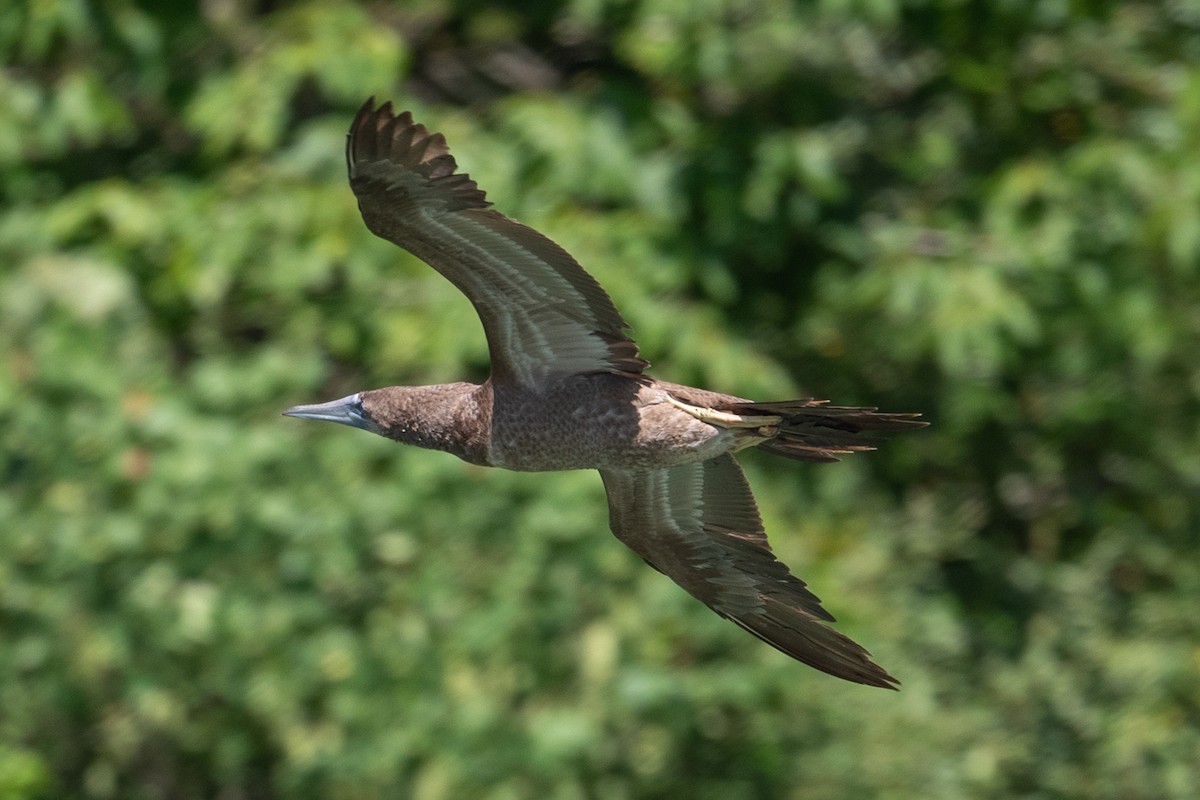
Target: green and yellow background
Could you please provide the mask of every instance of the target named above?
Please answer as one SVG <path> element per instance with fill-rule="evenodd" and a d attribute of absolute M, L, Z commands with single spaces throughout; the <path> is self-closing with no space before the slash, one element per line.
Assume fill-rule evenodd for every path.
<path fill-rule="evenodd" d="M 343 2 L 16 0 L 0 7 L 0 799 L 537 800 L 967 799 L 1190 800 L 1200 795 L 1200 7 L 1195 2 L 634 0 Z M 349 118 L 368 95 L 392 100 L 438 131 L 499 208 L 561 242 L 610 291 L 659 377 L 767 400 L 803 396 L 926 414 L 932 426 L 830 467 L 743 455 L 776 550 L 904 686 L 899 695 L 840 682 L 791 661 L 706 610 L 612 539 L 596 473 L 528 475 L 486 470 L 353 431 L 283 419 L 281 409 L 382 385 L 486 378 L 487 348 L 469 303 L 433 271 L 365 230 L 346 182 L 342 151 Z"/>

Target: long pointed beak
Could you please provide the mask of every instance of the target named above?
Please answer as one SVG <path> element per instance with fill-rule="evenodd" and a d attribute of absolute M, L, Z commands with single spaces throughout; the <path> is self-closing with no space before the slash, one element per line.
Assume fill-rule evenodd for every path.
<path fill-rule="evenodd" d="M 340 399 L 324 403 L 295 406 L 284 411 L 282 415 L 305 419 L 333 422 L 367 430 L 374 431 L 375 425 L 366 415 L 361 402 L 361 395 L 357 393 Z"/>

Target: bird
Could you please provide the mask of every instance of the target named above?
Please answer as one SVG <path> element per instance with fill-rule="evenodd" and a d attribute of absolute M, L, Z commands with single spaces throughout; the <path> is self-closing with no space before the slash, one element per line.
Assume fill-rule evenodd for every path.
<path fill-rule="evenodd" d="M 717 613 L 790 657 L 833 676 L 868 686 L 897 689 L 900 682 L 872 660 L 867 650 L 829 625 L 835 620 L 808 586 L 773 554 L 750 486 L 733 454 L 750 447 L 803 462 L 830 462 L 845 454 L 876 449 L 880 433 L 924 426 L 916 413 L 882 413 L 871 407 L 840 407 L 813 398 L 765 403 L 651 378 L 626 322 L 602 287 L 567 251 L 537 231 L 496 211 L 470 175 L 460 172 L 444 137 L 372 97 L 356 113 L 347 135 L 346 158 L 350 185 L 368 230 L 423 260 L 467 296 L 482 322 L 490 359 L 490 375 L 484 382 L 374 388 L 328 402 L 293 406 L 284 415 L 353 426 L 404 444 L 450 453 L 472 464 L 521 471 L 597 469 L 605 487 L 611 531 L 637 555 Z"/>

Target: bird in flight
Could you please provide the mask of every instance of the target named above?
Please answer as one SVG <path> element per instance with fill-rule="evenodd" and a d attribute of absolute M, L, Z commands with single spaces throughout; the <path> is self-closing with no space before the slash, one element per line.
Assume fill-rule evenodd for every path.
<path fill-rule="evenodd" d="M 465 294 L 481 318 L 489 349 L 491 374 L 485 382 L 373 389 L 329 402 L 289 408 L 286 416 L 348 424 L 402 443 L 448 452 L 472 464 L 524 471 L 598 469 L 606 489 L 612 532 L 629 548 L 713 610 L 794 659 L 848 681 L 894 689 L 900 682 L 871 660 L 865 649 L 828 625 L 834 620 L 807 586 L 773 555 L 750 488 L 733 454 L 750 446 L 799 461 L 830 462 L 842 454 L 873 449 L 881 440 L 870 433 L 924 426 L 914 413 L 881 413 L 872 408 L 831 406 L 813 399 L 763 403 L 650 378 L 627 324 L 603 289 L 566 251 L 536 231 L 493 210 L 474 181 L 460 172 L 443 136 L 371 99 L 358 111 L 349 132 L 346 152 L 350 184 L 368 229 L 428 263 Z"/>

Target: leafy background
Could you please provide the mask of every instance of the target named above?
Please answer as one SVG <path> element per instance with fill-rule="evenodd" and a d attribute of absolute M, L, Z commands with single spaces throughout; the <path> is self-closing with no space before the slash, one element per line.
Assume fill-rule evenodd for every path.
<path fill-rule="evenodd" d="M 834 798 L 1195 798 L 1200 792 L 1200 16 L 1195 3 L 914 0 L 644 0 L 321 2 L 29 0 L 0 10 L 0 798 Z M 501 210 L 543 230 L 575 253 L 615 297 L 660 376 L 767 399 L 812 395 L 927 414 L 934 426 L 836 466 L 816 467 L 745 455 L 777 551 L 824 596 L 846 630 L 905 682 L 899 695 L 845 684 L 799 666 L 709 613 L 611 539 L 596 474 L 521 475 L 481 469 L 355 432 L 280 419 L 281 408 L 374 386 L 485 377 L 486 348 L 469 305 L 432 271 L 365 231 L 344 180 L 343 137 L 353 110 L 370 94 L 393 99 L 446 136 Z"/>

